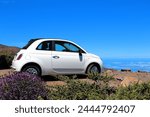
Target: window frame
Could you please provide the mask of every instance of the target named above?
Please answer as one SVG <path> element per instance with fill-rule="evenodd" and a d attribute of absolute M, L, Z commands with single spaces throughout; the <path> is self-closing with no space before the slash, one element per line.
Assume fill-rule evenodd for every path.
<path fill-rule="evenodd" d="M 55 40 L 53 41 L 52 42 L 52 51 L 61 52 L 66 52 L 77 53 L 82 52 L 83 53 L 87 53 L 78 46 L 73 43 L 67 41 Z M 56 41 L 57 42 L 68 43 L 73 45 L 74 46 L 80 50 L 78 51 L 72 51 L 69 49 L 65 47 L 65 48 L 69 50 L 67 51 L 56 51 L 55 46 Z M 64 46 L 63 45 L 63 47 L 64 47 Z"/>
<path fill-rule="evenodd" d="M 43 51 L 52 51 L 53 49 L 53 48 L 52 44 L 53 46 L 52 41 L 43 41 L 39 44 L 38 45 L 36 48 L 36 50 Z M 43 43 L 46 43 L 44 42 L 49 43 L 50 43 L 50 47 L 48 50 L 44 49 L 46 50 L 40 49 L 37 48 Z"/>

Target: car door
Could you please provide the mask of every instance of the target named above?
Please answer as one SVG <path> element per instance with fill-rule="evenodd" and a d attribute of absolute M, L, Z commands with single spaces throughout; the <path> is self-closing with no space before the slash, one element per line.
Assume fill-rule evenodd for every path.
<path fill-rule="evenodd" d="M 43 74 L 49 74 L 49 73 L 51 70 L 51 65 L 52 67 L 51 62 L 51 55 L 52 45 L 52 41 L 44 41 L 42 42 L 37 46 L 35 50 L 30 52 L 31 55 L 32 53 L 31 57 L 33 61 L 34 62 L 40 65 L 42 70 Z"/>
<path fill-rule="evenodd" d="M 55 72 L 59 73 L 63 74 L 61 73 L 68 74 L 76 74 L 84 72 L 84 62 L 85 62 L 84 58 L 84 54 L 79 54 L 79 52 L 80 48 L 73 44 L 69 42 L 61 41 L 55 41 L 54 44 L 54 51 L 52 51 L 52 68 Z"/>

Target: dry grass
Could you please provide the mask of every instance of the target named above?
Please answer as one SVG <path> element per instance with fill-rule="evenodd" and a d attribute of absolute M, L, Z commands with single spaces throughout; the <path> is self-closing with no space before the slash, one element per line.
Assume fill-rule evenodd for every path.
<path fill-rule="evenodd" d="M 5 70 L 0 70 L 0 76 L 3 76 L 8 75 L 14 72 L 13 71 L 12 69 L 3 69 Z"/>

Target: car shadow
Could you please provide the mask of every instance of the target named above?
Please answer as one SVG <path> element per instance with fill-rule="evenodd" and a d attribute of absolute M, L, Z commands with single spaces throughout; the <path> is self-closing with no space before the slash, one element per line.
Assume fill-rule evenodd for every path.
<path fill-rule="evenodd" d="M 43 76 L 40 78 L 44 81 L 60 81 L 60 80 L 56 78 L 58 77 L 48 75 L 47 76 Z"/>
<path fill-rule="evenodd" d="M 55 76 L 52 76 L 48 75 L 46 76 L 42 76 L 41 79 L 46 82 L 49 81 L 61 81 L 61 79 L 59 79 Z M 85 75 L 76 75 L 78 76 L 74 79 L 86 79 L 88 77 Z M 72 78 L 74 76 L 72 75 L 66 75 L 70 78 Z"/>

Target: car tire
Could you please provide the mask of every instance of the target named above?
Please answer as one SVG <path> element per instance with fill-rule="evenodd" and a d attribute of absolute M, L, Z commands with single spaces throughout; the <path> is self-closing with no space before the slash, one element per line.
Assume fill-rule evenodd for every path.
<path fill-rule="evenodd" d="M 41 74 L 40 68 L 38 66 L 34 65 L 29 65 L 25 67 L 24 67 L 22 71 L 23 72 L 27 72 L 34 75 L 40 76 Z"/>
<path fill-rule="evenodd" d="M 100 73 L 100 67 L 99 69 L 98 65 L 94 64 L 92 64 L 88 66 L 87 71 L 86 73 L 89 74 L 90 73 L 94 73 L 92 72 L 96 73 Z"/>

